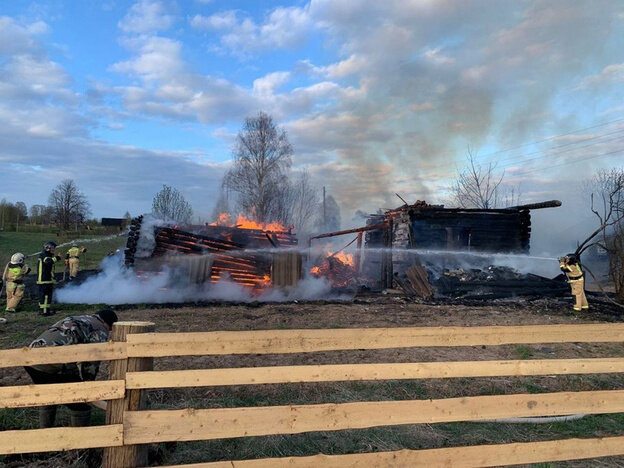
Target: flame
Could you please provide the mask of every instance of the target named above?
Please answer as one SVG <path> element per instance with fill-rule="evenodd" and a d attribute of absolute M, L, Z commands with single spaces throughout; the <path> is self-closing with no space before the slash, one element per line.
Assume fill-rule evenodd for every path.
<path fill-rule="evenodd" d="M 335 253 L 337 254 L 332 254 L 330 251 L 328 257 L 333 257 L 338 259 L 343 263 L 346 265 L 352 266 L 356 265 L 352 254 L 341 252 Z"/>
<path fill-rule="evenodd" d="M 294 226 L 287 227 L 278 222 L 262 223 L 252 220 L 241 214 L 239 214 L 235 222 L 232 221 L 232 216 L 227 213 L 221 213 L 218 217 L 218 221 L 214 223 L 210 223 L 209 225 L 216 226 L 222 226 L 235 227 L 241 229 L 249 229 L 279 232 L 285 232 L 294 228 Z"/>
<path fill-rule="evenodd" d="M 330 250 L 327 255 L 319 265 L 313 266 L 310 270 L 310 274 L 317 277 L 322 276 L 327 277 L 332 283 L 332 285 L 338 287 L 347 286 L 349 282 L 359 276 L 355 266 L 354 256 L 350 254 L 341 251 L 333 254 Z"/>

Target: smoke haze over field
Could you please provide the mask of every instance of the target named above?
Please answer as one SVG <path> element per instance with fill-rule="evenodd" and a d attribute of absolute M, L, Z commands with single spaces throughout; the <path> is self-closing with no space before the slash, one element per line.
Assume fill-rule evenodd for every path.
<path fill-rule="evenodd" d="M 268 289 L 260 294 L 252 294 L 250 290 L 226 279 L 222 280 L 215 284 L 195 285 L 188 282 L 185 277 L 180 278 L 179 272 L 166 266 L 161 272 L 143 273 L 138 277 L 135 270 L 123 266 L 123 256 L 119 253 L 105 258 L 100 265 L 101 271 L 97 274 L 88 278 L 80 284 L 69 284 L 55 292 L 55 300 L 64 303 L 107 304 L 111 305 L 149 303 L 180 303 L 197 301 L 268 302 L 280 302 L 297 300 L 338 299 L 347 299 L 345 295 L 331 294 L 330 285 L 325 279 L 309 277 L 302 280 L 297 287 L 289 290 Z"/>

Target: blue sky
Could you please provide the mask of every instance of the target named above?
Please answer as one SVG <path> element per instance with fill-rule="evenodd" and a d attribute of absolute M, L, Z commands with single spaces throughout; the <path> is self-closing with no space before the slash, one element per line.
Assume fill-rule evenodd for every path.
<path fill-rule="evenodd" d="M 557 213 L 567 217 L 567 207 L 578 212 L 577 185 L 602 168 L 622 167 L 624 140 L 624 5 L 617 1 L 500 1 L 388 0 L 383 2 L 321 0 L 286 2 L 183 0 L 24 1 L 0 2 L 0 199 L 45 205 L 50 191 L 63 179 L 72 178 L 90 201 L 94 217 L 113 217 L 150 212 L 153 197 L 165 183 L 179 189 L 204 221 L 210 215 L 223 173 L 230 163 L 232 143 L 246 116 L 267 111 L 287 132 L 295 152 L 294 169 L 306 168 L 320 188 L 324 184 L 340 205 L 344 227 L 363 224 L 353 216 L 357 210 L 369 212 L 402 204 L 395 193 L 410 201 L 445 202 L 457 169 L 465 164 L 468 147 L 482 164 L 497 163 L 507 183 L 519 188 L 524 203 L 560 198 L 565 204 Z"/>

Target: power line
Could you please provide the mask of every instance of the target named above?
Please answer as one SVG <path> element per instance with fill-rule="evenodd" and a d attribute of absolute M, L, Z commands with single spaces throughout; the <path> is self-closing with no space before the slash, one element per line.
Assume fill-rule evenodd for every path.
<path fill-rule="evenodd" d="M 514 147 L 496 151 L 483 156 L 486 157 L 510 151 L 527 146 L 535 145 L 541 143 L 566 136 L 570 136 L 580 132 L 582 132 L 596 128 L 602 127 L 616 123 L 624 121 L 624 118 L 621 118 L 584 128 L 572 131 L 567 133 L 556 135 L 532 142 L 527 143 Z"/>
<path fill-rule="evenodd" d="M 514 164 L 515 161 L 519 162 L 525 162 L 526 156 L 531 156 L 535 154 L 541 154 L 556 149 L 580 144 L 589 141 L 596 141 L 596 144 L 604 143 L 612 140 L 598 141 L 608 136 L 624 133 L 624 128 L 620 129 L 598 135 L 592 136 L 578 140 L 561 144 L 544 150 L 536 150 L 531 152 L 487 162 L 505 163 L 505 165 Z M 624 121 L 624 118 L 622 118 L 600 124 L 594 125 L 580 129 L 546 138 L 514 147 L 501 150 L 486 154 L 484 157 L 492 156 L 528 146 L 534 145 L 566 136 L 576 135 L 576 133 Z M 448 164 L 436 164 L 428 168 L 429 171 L 448 167 Z M 583 148 L 591 146 L 586 144 Z"/>
<path fill-rule="evenodd" d="M 547 169 L 551 169 L 556 167 L 560 167 L 569 164 L 573 164 L 584 161 L 601 157 L 605 157 L 614 155 L 620 153 L 624 153 L 624 148 L 619 148 L 619 149 L 605 153 L 587 156 L 576 159 L 569 160 L 561 163 L 547 166 L 543 166 L 538 168 L 529 169 L 513 174 L 516 175 L 525 175 L 534 172 L 539 171 L 543 171 Z"/>

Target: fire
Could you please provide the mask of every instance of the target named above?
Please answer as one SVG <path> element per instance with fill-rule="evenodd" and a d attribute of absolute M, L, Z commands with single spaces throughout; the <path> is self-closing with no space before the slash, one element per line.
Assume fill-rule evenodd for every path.
<path fill-rule="evenodd" d="M 341 252 L 335 253 L 337 254 L 332 254 L 330 251 L 328 257 L 333 257 L 339 259 L 342 263 L 346 265 L 352 266 L 356 265 L 352 254 Z"/>
<path fill-rule="evenodd" d="M 331 281 L 333 285 L 338 287 L 345 286 L 351 281 L 358 276 L 358 274 L 353 255 L 341 251 L 334 254 L 330 251 L 320 264 L 311 268 L 310 273 L 314 276 L 325 276 Z"/>
<path fill-rule="evenodd" d="M 252 220 L 241 214 L 239 214 L 235 222 L 232 221 L 232 216 L 227 213 L 221 213 L 218 217 L 218 221 L 209 225 L 235 227 L 241 229 L 249 229 L 278 232 L 284 232 L 292 230 L 294 226 L 287 227 L 278 222 L 262 223 Z"/>

